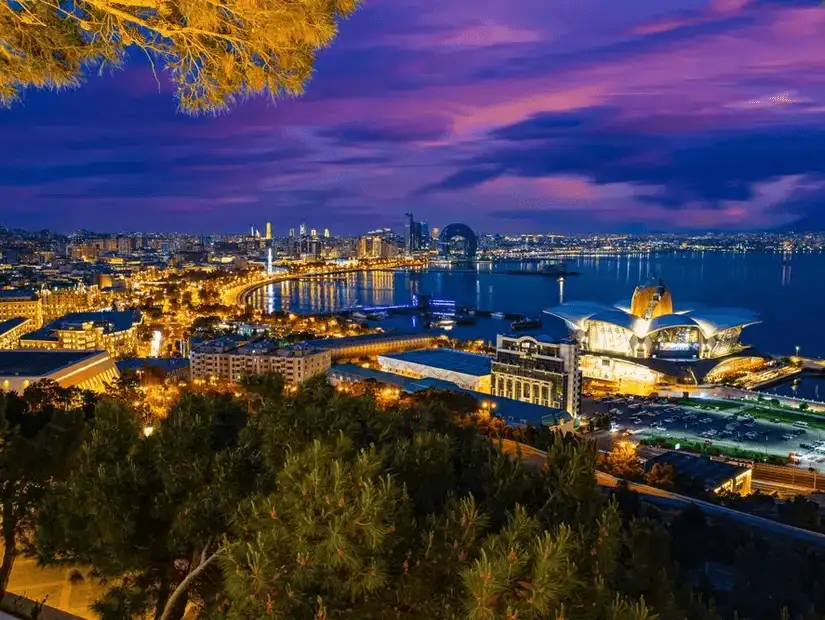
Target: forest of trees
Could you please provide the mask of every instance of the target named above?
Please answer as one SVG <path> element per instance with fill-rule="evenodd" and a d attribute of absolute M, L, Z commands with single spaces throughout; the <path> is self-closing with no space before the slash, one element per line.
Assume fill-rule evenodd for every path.
<path fill-rule="evenodd" d="M 153 432 L 145 432 L 145 411 L 135 411 L 128 385 L 100 399 L 48 384 L 0 397 L 0 483 L 6 572 L 19 552 L 34 555 L 41 564 L 87 568 L 82 576 L 106 587 L 94 610 L 105 620 L 144 618 L 180 620 L 185 612 L 204 619 L 331 619 L 614 620 L 821 619 L 825 604 L 823 555 L 782 540 L 770 540 L 731 524 L 710 522 L 697 510 L 662 515 L 624 487 L 609 496 L 595 484 L 596 448 L 585 440 L 534 430 L 534 439 L 548 450 L 545 469 L 529 468 L 498 450 L 490 428 L 473 419 L 471 403 L 458 396 L 429 392 L 393 406 L 380 406 L 374 396 L 344 394 L 317 378 L 296 392 L 284 391 L 280 376 L 266 375 L 247 380 L 242 395 L 185 393 L 164 419 L 152 422 Z"/>

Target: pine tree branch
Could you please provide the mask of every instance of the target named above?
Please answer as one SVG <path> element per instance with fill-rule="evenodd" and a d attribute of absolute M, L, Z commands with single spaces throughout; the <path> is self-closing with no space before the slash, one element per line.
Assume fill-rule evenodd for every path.
<path fill-rule="evenodd" d="M 176 588 L 167 601 L 159 620 L 168 620 L 177 601 L 184 593 L 192 581 L 196 578 L 216 559 L 225 552 L 225 548 L 221 546 L 214 552 L 210 556 L 206 557 L 207 550 L 209 545 L 207 543 L 202 550 L 199 564 L 189 572 Z"/>

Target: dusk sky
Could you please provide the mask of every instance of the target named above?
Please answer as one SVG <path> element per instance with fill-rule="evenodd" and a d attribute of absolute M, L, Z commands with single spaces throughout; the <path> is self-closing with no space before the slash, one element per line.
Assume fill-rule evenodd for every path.
<path fill-rule="evenodd" d="M 21 228 L 238 232 L 271 219 L 279 236 L 304 220 L 309 227 L 351 234 L 382 226 L 401 227 L 405 210 L 437 227 L 459 220 L 486 232 L 561 232 L 719 230 L 783 228 L 799 221 L 802 228 L 825 228 L 825 7 L 812 0 L 548 0 L 370 0 L 342 26 L 338 40 L 321 55 L 305 96 L 273 103 L 258 98 L 217 117 L 180 116 L 168 85 L 159 90 L 147 62 L 136 55 L 125 71 L 91 77 L 81 89 L 57 93 L 28 90 L 21 105 L 0 112 L 0 224 Z"/>

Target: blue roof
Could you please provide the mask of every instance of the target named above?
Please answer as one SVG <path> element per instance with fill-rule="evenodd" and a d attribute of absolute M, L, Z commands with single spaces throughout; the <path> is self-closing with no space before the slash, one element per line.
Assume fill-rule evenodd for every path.
<path fill-rule="evenodd" d="M 69 313 L 60 318 L 55 320 L 38 330 L 22 336 L 20 340 L 58 340 L 54 332 L 60 330 L 70 329 L 83 323 L 91 322 L 95 324 L 104 326 L 104 333 L 110 333 L 128 330 L 140 319 L 140 312 L 136 310 L 122 311 L 80 312 Z"/>
<path fill-rule="evenodd" d="M 0 299 L 36 299 L 36 294 L 34 290 L 30 289 L 2 289 L 0 292 Z"/>
<path fill-rule="evenodd" d="M 86 359 L 99 355 L 102 351 L 42 351 L 31 349 L 22 350 L 0 350 L 0 376 L 42 377 Z"/>
<path fill-rule="evenodd" d="M 435 349 L 422 349 L 380 356 L 389 359 L 393 359 L 446 370 L 473 376 L 483 376 L 491 374 L 492 359 L 488 356 L 470 353 L 443 348 Z"/>
<path fill-rule="evenodd" d="M 122 360 L 116 363 L 118 370 L 123 370 L 127 369 L 138 370 L 145 367 L 149 367 L 160 368 L 166 372 L 170 372 L 181 368 L 185 368 L 190 365 L 190 361 L 186 358 L 153 358 L 134 358 Z"/>
<path fill-rule="evenodd" d="M 16 318 L 9 319 L 0 323 L 0 336 L 4 335 L 9 331 L 21 325 L 31 319 L 23 317 L 14 317 Z"/>

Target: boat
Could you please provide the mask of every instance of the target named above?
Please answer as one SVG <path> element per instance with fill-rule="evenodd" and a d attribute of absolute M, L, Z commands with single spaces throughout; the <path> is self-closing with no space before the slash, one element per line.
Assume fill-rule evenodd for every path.
<path fill-rule="evenodd" d="M 541 319 L 526 317 L 527 318 L 516 320 L 511 322 L 510 327 L 514 330 L 518 330 L 533 329 L 540 328 L 542 325 Z"/>
<path fill-rule="evenodd" d="M 453 319 L 447 318 L 443 318 L 436 321 L 431 322 L 429 326 L 433 327 L 447 329 L 451 329 L 456 325 L 456 321 Z"/>
<path fill-rule="evenodd" d="M 500 319 L 504 319 L 506 315 L 502 312 L 494 312 L 489 315 L 493 318 Z"/>
<path fill-rule="evenodd" d="M 368 318 L 367 314 L 364 313 L 359 311 L 357 311 L 352 313 L 352 318 L 358 320 L 367 320 Z"/>

